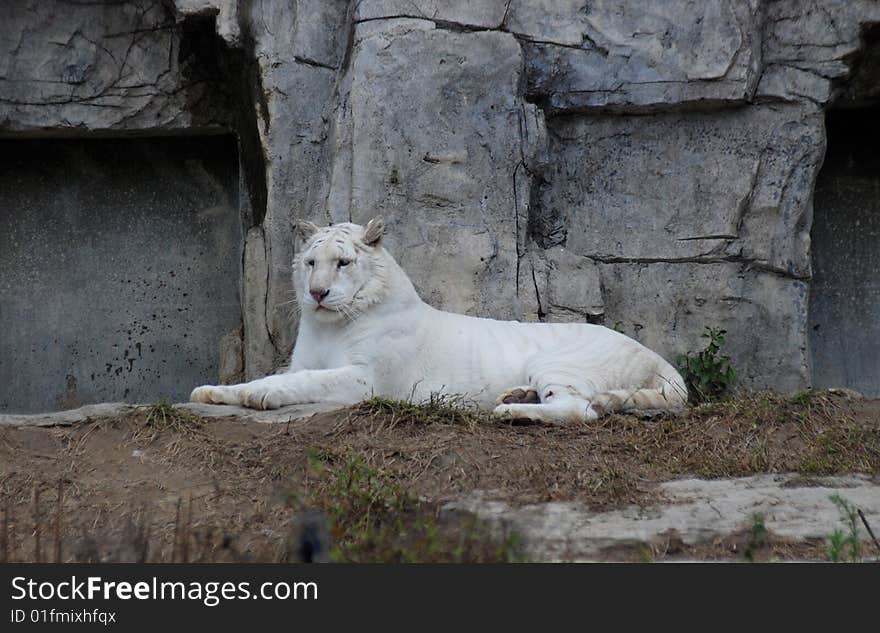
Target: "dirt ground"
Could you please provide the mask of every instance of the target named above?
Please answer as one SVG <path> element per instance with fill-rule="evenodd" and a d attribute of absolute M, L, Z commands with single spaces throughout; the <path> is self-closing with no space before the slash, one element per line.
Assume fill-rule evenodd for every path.
<path fill-rule="evenodd" d="M 303 538 L 303 517 L 319 516 L 326 526 L 334 560 L 516 560 L 514 534 L 505 542 L 490 539 L 474 524 L 452 526 L 440 520 L 439 504 L 476 490 L 515 504 L 576 499 L 594 510 L 658 502 L 657 483 L 684 477 L 716 478 L 793 471 L 806 477 L 861 472 L 880 480 L 880 402 L 820 391 L 796 396 L 751 395 L 693 409 L 681 417 L 612 416 L 584 426 L 519 425 L 494 421 L 454 403 L 438 402 L 425 407 L 375 400 L 355 408 L 276 425 L 225 419 L 197 418 L 158 404 L 124 417 L 89 420 L 67 428 L 0 428 L 0 560 L 284 561 L 297 559 Z M 825 543 L 789 543 L 768 534 L 751 546 L 746 532 L 701 547 L 686 546 L 671 536 L 667 548 L 646 552 L 638 548 L 608 552 L 607 560 L 709 559 L 756 559 L 825 559 Z"/>

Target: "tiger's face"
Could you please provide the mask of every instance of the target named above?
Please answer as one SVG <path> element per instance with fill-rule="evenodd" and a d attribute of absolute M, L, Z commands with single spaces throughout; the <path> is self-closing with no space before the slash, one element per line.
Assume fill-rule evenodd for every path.
<path fill-rule="evenodd" d="M 381 259 L 376 256 L 383 231 L 382 219 L 373 219 L 366 227 L 351 223 L 345 223 L 322 228 L 303 222 L 299 223 L 299 229 L 305 239 L 304 250 L 295 258 L 294 269 L 297 291 L 302 315 L 308 315 L 321 322 L 329 322 L 356 319 L 368 306 L 376 301 L 377 283 L 382 281 L 381 268 Z"/>

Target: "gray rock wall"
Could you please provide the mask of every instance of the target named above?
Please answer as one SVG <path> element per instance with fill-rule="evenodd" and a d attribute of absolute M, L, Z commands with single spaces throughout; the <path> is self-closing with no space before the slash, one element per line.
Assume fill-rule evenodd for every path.
<path fill-rule="evenodd" d="M 25 1 L 0 27 L 0 135 L 155 135 L 232 131 L 239 139 L 241 190 L 244 374 L 250 378 L 274 370 L 289 352 L 296 334 L 289 269 L 294 249 L 291 226 L 298 216 L 320 222 L 363 221 L 382 213 L 390 227 L 388 244 L 410 273 L 424 298 L 441 308 L 501 318 L 586 321 L 615 325 L 668 357 L 700 347 L 703 325 L 724 326 L 743 386 L 791 391 L 809 386 L 814 379 L 808 327 L 812 265 L 813 192 L 825 149 L 824 109 L 835 106 L 865 107 L 875 102 L 880 47 L 872 47 L 880 6 L 868 0 L 708 0 L 633 1 L 455 0 L 298 0 L 181 0 L 161 2 L 74 3 Z"/>
<path fill-rule="evenodd" d="M 62 0 L 17 0 L 4 2 L 0 42 L 0 132 L 43 132 L 53 135 L 104 132 L 116 134 L 137 130 L 171 131 L 184 130 L 193 132 L 229 127 L 226 98 L 219 92 L 216 68 L 202 63 L 197 54 L 198 36 L 184 41 L 184 29 L 176 22 L 174 10 L 166 4 L 141 0 L 130 2 L 66 2 Z"/>

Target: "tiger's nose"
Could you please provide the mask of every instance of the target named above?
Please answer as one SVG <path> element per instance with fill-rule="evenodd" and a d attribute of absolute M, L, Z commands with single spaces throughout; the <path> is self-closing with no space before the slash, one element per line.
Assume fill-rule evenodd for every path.
<path fill-rule="evenodd" d="M 323 299 L 329 294 L 329 289 L 310 289 L 310 294 L 315 301 L 315 302 L 320 304 Z"/>

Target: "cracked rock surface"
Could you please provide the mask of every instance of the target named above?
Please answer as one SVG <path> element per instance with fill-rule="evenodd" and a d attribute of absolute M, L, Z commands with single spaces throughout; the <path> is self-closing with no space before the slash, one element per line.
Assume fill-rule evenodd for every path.
<path fill-rule="evenodd" d="M 824 109 L 839 98 L 855 103 L 872 95 L 872 49 L 880 8 L 868 0 L 672 0 L 660 3 L 556 0 L 420 0 L 176 1 L 103 3 L 31 0 L 0 24 L 0 135 L 151 135 L 234 132 L 239 142 L 243 236 L 241 372 L 248 379 L 274 370 L 291 351 L 296 329 L 289 269 L 295 246 L 290 225 L 299 217 L 322 223 L 386 217 L 389 250 L 403 263 L 424 298 L 439 308 L 498 318 L 616 324 L 666 357 L 702 347 L 703 325 L 724 326 L 742 386 L 795 391 L 812 383 L 806 322 L 811 270 L 812 194 L 825 149 Z"/>
<path fill-rule="evenodd" d="M 852 475 L 805 480 L 795 475 L 762 475 L 732 479 L 712 480 L 689 479 L 666 482 L 659 486 L 667 501 L 648 508 L 633 507 L 614 511 L 590 512 L 574 503 L 549 503 L 513 508 L 503 502 L 484 499 L 477 495 L 449 503 L 443 508 L 448 512 L 459 510 L 470 512 L 500 528 L 516 531 L 523 539 L 525 548 L 533 559 L 548 561 L 570 561 L 595 560 L 605 552 L 618 548 L 663 546 L 673 538 L 687 545 L 704 544 L 749 529 L 758 515 L 767 529 L 778 536 L 796 541 L 826 540 L 833 530 L 840 527 L 840 510 L 830 498 L 836 495 L 861 508 L 868 515 L 880 512 L 880 486 L 870 477 Z"/>

